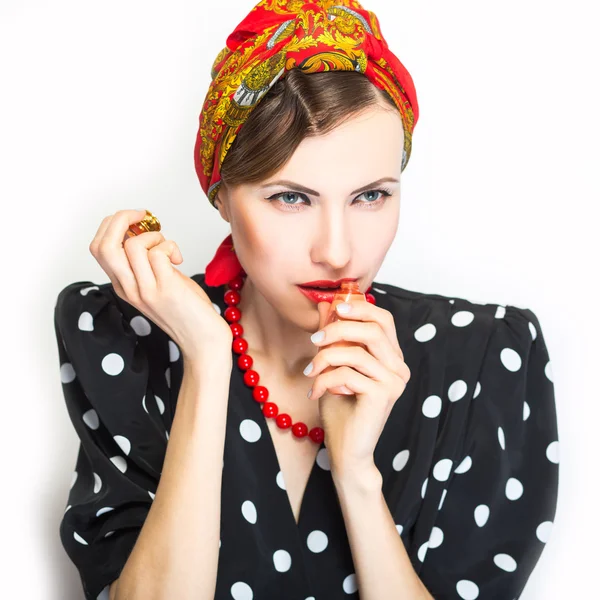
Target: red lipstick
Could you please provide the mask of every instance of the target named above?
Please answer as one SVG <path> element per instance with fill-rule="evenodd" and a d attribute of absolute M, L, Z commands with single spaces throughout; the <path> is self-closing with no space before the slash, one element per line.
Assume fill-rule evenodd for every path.
<path fill-rule="evenodd" d="M 317 280 L 298 285 L 299 290 L 308 298 L 315 303 L 326 301 L 327 302 L 332 303 L 335 295 L 340 289 L 343 282 L 356 282 L 358 278 L 343 278 L 336 281 L 328 280 Z M 329 288 L 327 289 L 319 289 L 321 288 Z"/>

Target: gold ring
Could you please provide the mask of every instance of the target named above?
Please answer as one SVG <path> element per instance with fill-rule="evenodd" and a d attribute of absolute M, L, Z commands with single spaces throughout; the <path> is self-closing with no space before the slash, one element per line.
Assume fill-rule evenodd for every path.
<path fill-rule="evenodd" d="M 129 227 L 125 235 L 125 239 L 135 236 L 145 232 L 154 231 L 161 231 L 161 225 L 159 221 L 155 215 L 150 212 L 151 211 L 146 210 L 146 217 L 142 220 L 131 225 Z"/>

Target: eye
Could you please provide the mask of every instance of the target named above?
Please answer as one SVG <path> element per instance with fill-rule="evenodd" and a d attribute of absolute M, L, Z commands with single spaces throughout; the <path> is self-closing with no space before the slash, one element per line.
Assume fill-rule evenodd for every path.
<path fill-rule="evenodd" d="M 274 202 L 284 206 L 283 210 L 292 211 L 299 211 L 301 206 L 304 204 L 311 206 L 311 202 L 305 194 L 291 191 L 285 191 L 266 198 L 267 201 Z M 368 210 L 372 207 L 381 205 L 385 202 L 386 198 L 392 195 L 392 191 L 388 189 L 377 189 L 367 191 L 357 197 L 379 194 L 379 197 L 365 202 L 358 202 L 356 203 L 366 205 Z M 305 201 L 303 203 L 293 202 L 297 198 Z M 288 198 L 292 200 L 291 202 L 287 202 Z"/>

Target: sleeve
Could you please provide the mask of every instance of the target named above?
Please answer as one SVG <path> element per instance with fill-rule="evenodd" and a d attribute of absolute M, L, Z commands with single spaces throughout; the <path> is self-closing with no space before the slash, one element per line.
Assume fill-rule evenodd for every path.
<path fill-rule="evenodd" d="M 79 572 L 86 600 L 95 600 L 119 575 L 136 541 L 154 497 L 162 469 L 172 414 L 164 368 L 169 364 L 169 339 L 164 332 L 116 295 L 111 284 L 94 285 L 90 282 L 77 282 L 60 291 L 55 308 L 54 320 L 60 365 L 60 375 L 66 407 L 79 441 L 79 447 L 65 511 L 60 522 L 59 532 L 62 545 Z"/>
<path fill-rule="evenodd" d="M 475 387 L 461 454 L 453 469 L 425 550 L 426 554 L 420 572 L 420 579 L 436 600 L 475 599 L 514 600 L 520 596 L 550 536 L 557 505 L 559 465 L 557 419 L 551 365 L 542 330 L 535 314 L 531 310 L 507 306 L 504 317 L 495 318 Z"/>

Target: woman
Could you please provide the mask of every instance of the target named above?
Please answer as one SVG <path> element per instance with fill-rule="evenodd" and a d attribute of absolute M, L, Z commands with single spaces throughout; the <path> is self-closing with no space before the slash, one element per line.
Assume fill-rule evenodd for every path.
<path fill-rule="evenodd" d="M 123 210 L 103 220 L 89 248 L 112 283 L 75 282 L 60 292 L 55 318 L 65 400 L 81 445 L 60 533 L 64 547 L 80 573 L 86 598 L 338 599 L 516 598 L 520 595 L 548 539 L 556 509 L 558 481 L 558 436 L 550 362 L 539 321 L 531 310 L 421 293 L 373 281 L 396 234 L 400 207 L 400 175 L 408 161 L 419 110 L 411 77 L 382 39 L 376 16 L 354 1 L 290 2 L 271 0 L 260 2 L 231 34 L 213 66 L 213 79 L 201 115 L 194 159 L 202 187 L 232 231 L 203 273 L 188 278 L 174 267 L 184 260 L 176 244 L 157 231 L 143 231 L 145 210 Z M 333 293 L 313 288 L 338 285 L 341 279 L 355 279 L 368 302 L 354 301 L 335 323 L 325 324 Z"/>

